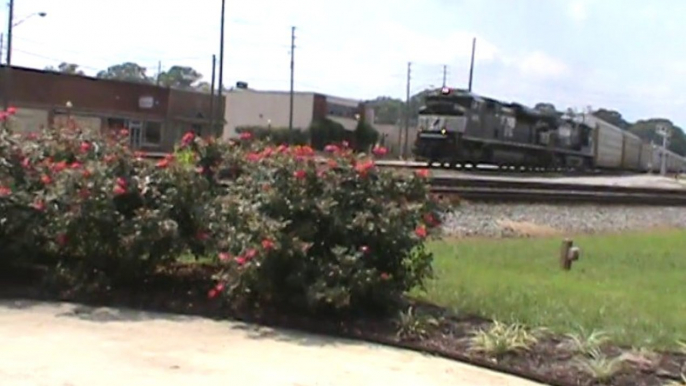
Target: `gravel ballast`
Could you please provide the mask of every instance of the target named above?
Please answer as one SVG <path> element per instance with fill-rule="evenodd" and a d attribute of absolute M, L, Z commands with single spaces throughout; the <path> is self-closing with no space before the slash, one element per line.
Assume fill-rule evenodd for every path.
<path fill-rule="evenodd" d="M 444 235 L 460 237 L 518 237 L 556 235 L 568 233 L 602 233 L 661 228 L 686 228 L 686 208 L 679 207 L 578 205 L 572 206 L 528 204 L 492 204 L 470 203 L 460 205 L 445 217 L 443 227 Z"/>

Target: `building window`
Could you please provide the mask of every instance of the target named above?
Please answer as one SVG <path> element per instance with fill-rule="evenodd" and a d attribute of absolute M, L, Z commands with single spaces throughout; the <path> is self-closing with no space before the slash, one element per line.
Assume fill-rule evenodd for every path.
<path fill-rule="evenodd" d="M 145 123 L 143 137 L 143 141 L 145 145 L 154 146 L 160 146 L 162 141 L 162 126 L 161 122 L 149 122 L 151 121 Z"/>
<path fill-rule="evenodd" d="M 356 107 L 346 106 L 332 103 L 328 103 L 328 115 L 336 116 L 337 117 L 352 118 L 354 119 L 358 113 L 358 108 Z"/>

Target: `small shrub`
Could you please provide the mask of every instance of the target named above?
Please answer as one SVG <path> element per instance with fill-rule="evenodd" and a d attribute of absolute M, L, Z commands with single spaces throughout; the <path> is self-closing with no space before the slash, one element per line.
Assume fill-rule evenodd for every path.
<path fill-rule="evenodd" d="M 430 330 L 439 326 L 439 320 L 428 315 L 416 314 L 413 307 L 409 307 L 407 311 L 400 311 L 396 321 L 398 338 L 403 339 L 420 339 L 424 338 L 429 334 Z"/>
<path fill-rule="evenodd" d="M 602 331 L 592 331 L 588 334 L 583 328 L 580 332 L 567 334 L 568 339 L 565 344 L 572 352 L 586 355 L 594 349 L 598 349 L 605 343 L 609 341 L 610 337 L 608 334 Z"/>
<path fill-rule="evenodd" d="M 590 375 L 595 380 L 601 382 L 606 382 L 612 379 L 618 372 L 622 370 L 623 360 L 619 357 L 611 358 L 607 356 L 598 349 L 596 348 L 590 350 L 587 356 L 580 357 L 575 360 L 580 369 Z"/>
<path fill-rule="evenodd" d="M 517 324 L 507 325 L 496 320 L 488 329 L 482 329 L 475 332 L 470 340 L 471 345 L 470 350 L 471 351 L 496 357 L 500 357 L 506 354 L 529 349 L 539 341 L 535 334 L 529 331 L 521 325 Z"/>

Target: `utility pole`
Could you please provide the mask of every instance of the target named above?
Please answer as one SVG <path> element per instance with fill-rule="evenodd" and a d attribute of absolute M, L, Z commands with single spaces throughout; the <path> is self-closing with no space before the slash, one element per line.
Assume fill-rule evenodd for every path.
<path fill-rule="evenodd" d="M 294 103 L 294 61 L 295 39 L 295 31 L 296 27 L 294 25 L 291 29 L 291 35 L 290 58 L 290 89 L 289 112 L 289 139 L 292 144 L 293 138 L 293 125 Z"/>
<path fill-rule="evenodd" d="M 210 132 L 213 133 L 215 132 L 215 114 L 214 110 L 215 98 L 215 90 L 216 84 L 215 86 L 216 70 L 216 55 L 212 54 L 212 59 L 211 84 L 210 114 Z"/>
<path fill-rule="evenodd" d="M 224 64 L 224 60 L 225 20 L 225 10 L 226 0 L 221 0 L 221 8 L 220 31 L 220 42 L 219 65 L 218 97 L 220 103 L 221 102 L 223 93 L 224 85 L 223 80 Z M 217 137 L 221 137 L 223 133 L 224 123 L 224 117 L 220 117 L 220 123 L 221 130 L 218 130 Z M 219 111 L 224 111 L 224 109 L 220 106 Z"/>
<path fill-rule="evenodd" d="M 446 87 L 447 77 L 447 65 L 443 65 L 443 76 L 442 87 Z"/>
<path fill-rule="evenodd" d="M 472 92 L 473 76 L 474 66 L 475 56 L 476 42 L 476 38 L 473 38 L 472 45 L 471 58 L 469 76 L 469 81 L 468 88 L 469 92 Z"/>
<path fill-rule="evenodd" d="M 412 63 L 408 61 L 407 68 L 407 72 L 406 95 L 406 103 L 405 126 L 404 130 L 405 132 L 405 138 L 403 154 L 404 156 L 408 156 L 409 138 L 409 131 L 411 111 L 410 99 L 411 79 L 411 67 Z"/>
<path fill-rule="evenodd" d="M 14 0 L 9 0 L 8 20 L 7 41 L 6 67 L 5 71 L 5 75 L 4 110 L 7 110 L 9 106 L 11 83 L 11 74 L 12 36 L 14 20 Z"/>
<path fill-rule="evenodd" d="M 161 76 L 162 66 L 161 61 L 158 61 L 157 77 L 156 81 L 156 85 L 159 86 L 160 84 Z"/>

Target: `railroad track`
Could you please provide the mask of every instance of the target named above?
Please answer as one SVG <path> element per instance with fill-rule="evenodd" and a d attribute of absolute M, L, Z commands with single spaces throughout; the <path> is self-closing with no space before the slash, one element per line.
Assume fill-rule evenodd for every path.
<path fill-rule="evenodd" d="M 474 172 L 469 175 L 464 175 L 459 177 L 435 176 L 431 178 L 430 183 L 432 193 L 445 196 L 456 196 L 467 201 L 492 202 L 549 203 L 579 204 L 634 205 L 675 206 L 686 206 L 686 189 L 666 188 L 632 187 L 545 181 L 529 181 L 525 179 L 498 179 L 480 178 Z M 407 169 L 422 168 L 420 164 L 406 164 L 396 161 L 385 161 L 381 160 L 376 163 L 381 167 Z M 505 173 L 510 176 L 516 173 Z"/>
<path fill-rule="evenodd" d="M 469 178 L 457 178 L 437 177 L 431 179 L 430 184 L 432 193 L 440 195 L 456 195 L 461 198 L 470 201 L 542 203 L 629 205 L 678 206 L 686 206 L 686 189 L 635 187 L 582 184 L 516 180 L 500 180 Z"/>

